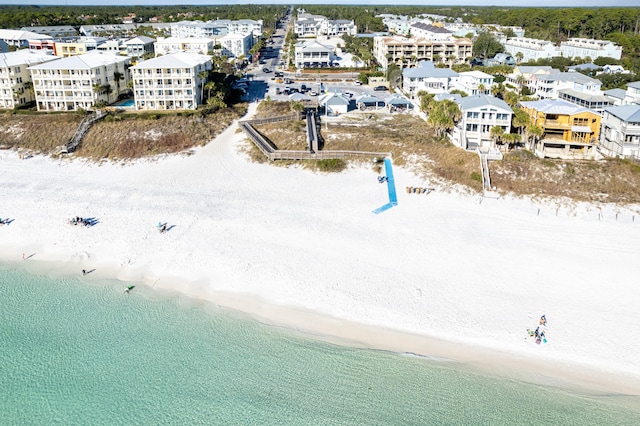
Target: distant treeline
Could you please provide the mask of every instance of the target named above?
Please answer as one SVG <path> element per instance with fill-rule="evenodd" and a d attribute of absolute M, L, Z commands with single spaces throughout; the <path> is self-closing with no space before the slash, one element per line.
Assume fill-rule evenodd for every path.
<path fill-rule="evenodd" d="M 183 20 L 202 20 L 229 19 L 233 20 L 246 19 L 263 19 L 264 28 L 273 28 L 276 21 L 284 16 L 289 6 L 283 5 L 264 5 L 249 4 L 245 5 L 224 5 L 192 6 L 188 5 L 160 6 L 30 6 L 4 5 L 0 6 L 0 28 L 11 29 L 33 26 L 48 26 L 67 25 L 79 28 L 83 25 L 90 25 L 113 24 L 121 22 L 123 17 L 135 13 L 136 22 L 147 22 L 152 18 L 157 17 L 162 22 L 175 22 Z"/>

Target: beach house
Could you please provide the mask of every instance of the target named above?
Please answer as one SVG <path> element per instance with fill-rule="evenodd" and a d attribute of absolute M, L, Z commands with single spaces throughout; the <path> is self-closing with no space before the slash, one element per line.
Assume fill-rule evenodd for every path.
<path fill-rule="evenodd" d="M 200 72 L 212 70 L 211 56 L 193 53 L 181 52 L 175 52 L 144 61 L 130 68 L 136 109 L 141 110 L 176 110 L 189 109 L 194 110 L 202 101 L 203 86 L 205 82 Z"/>
<path fill-rule="evenodd" d="M 640 105 L 640 80 L 635 82 L 631 82 L 627 84 L 627 86 L 624 98 L 622 102 L 623 105 Z"/>
<path fill-rule="evenodd" d="M 618 157 L 640 160 L 640 105 L 625 105 L 605 108 L 602 118 L 599 149 L 604 155 Z"/>
<path fill-rule="evenodd" d="M 314 68 L 329 67 L 333 61 L 335 48 L 332 46 L 322 44 L 315 41 L 301 41 L 296 43 L 294 49 L 294 63 L 297 68 Z"/>
<path fill-rule="evenodd" d="M 593 159 L 596 152 L 595 148 L 598 142 L 600 130 L 601 116 L 586 108 L 561 99 L 545 99 L 534 101 L 520 101 L 520 108 L 526 112 L 529 117 L 530 123 L 541 128 L 544 136 L 532 149 L 536 155 L 544 157 L 575 159 Z"/>
<path fill-rule="evenodd" d="M 101 103 L 110 104 L 118 99 L 119 95 L 128 89 L 129 75 L 127 68 L 130 62 L 131 57 L 108 54 L 95 51 L 81 55 L 76 55 L 29 67 L 38 111 L 73 111 L 81 109 L 88 110 Z"/>
<path fill-rule="evenodd" d="M 143 58 L 147 56 L 154 56 L 154 47 L 155 39 L 150 37 L 142 36 L 138 36 L 124 42 L 125 49 L 126 51 L 126 55 L 131 57 L 135 59 L 138 58 Z"/>
<path fill-rule="evenodd" d="M 489 94 L 492 86 L 494 85 L 494 76 L 477 70 L 472 71 L 461 72 L 453 84 L 453 88 L 460 90 L 470 95 L 485 94 Z"/>
<path fill-rule="evenodd" d="M 479 148 L 490 148 L 495 147 L 495 140 L 491 129 L 498 125 L 502 130 L 503 134 L 510 134 L 512 117 L 514 113 L 510 106 L 502 100 L 492 96 L 484 94 L 459 98 L 455 98 L 459 106 L 461 114 L 461 118 L 457 121 L 449 136 L 453 144 L 467 150 L 475 150 Z"/>
<path fill-rule="evenodd" d="M 215 43 L 215 40 L 210 38 L 197 38 L 193 37 L 183 38 L 168 37 L 168 38 L 159 37 L 154 44 L 154 51 L 156 56 L 164 55 L 178 51 L 189 52 L 201 54 L 207 54 L 213 51 Z"/>
<path fill-rule="evenodd" d="M 402 89 L 408 97 L 413 97 L 420 91 L 436 94 L 449 91 L 453 86 L 453 84 L 458 77 L 458 73 L 448 68 L 436 68 L 432 61 L 420 61 L 415 68 L 407 68 L 402 71 Z"/>

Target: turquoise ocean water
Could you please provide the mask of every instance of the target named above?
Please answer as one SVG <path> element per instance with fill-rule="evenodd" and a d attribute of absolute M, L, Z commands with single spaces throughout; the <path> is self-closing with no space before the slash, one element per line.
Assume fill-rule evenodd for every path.
<path fill-rule="evenodd" d="M 123 282 L 98 282 L 76 278 L 56 278 L 35 276 L 0 265 L 0 425 L 106 425 L 125 424 L 148 425 L 467 425 L 557 424 L 592 425 L 640 425 L 638 399 L 609 395 L 590 396 L 481 374 L 452 362 L 402 356 L 386 352 L 344 347 L 309 339 L 288 330 L 263 324 L 209 304 L 175 296 L 161 295 L 148 288 L 138 287 L 125 296 Z"/>

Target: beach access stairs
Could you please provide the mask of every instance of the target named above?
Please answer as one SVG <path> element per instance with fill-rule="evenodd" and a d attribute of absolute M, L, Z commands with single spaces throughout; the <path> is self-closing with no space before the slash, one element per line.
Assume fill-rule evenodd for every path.
<path fill-rule="evenodd" d="M 71 140 L 60 149 L 60 154 L 65 154 L 72 153 L 75 151 L 90 128 L 95 122 L 103 118 L 108 114 L 101 110 L 97 110 L 94 114 L 90 114 L 82 121 Z"/>
<path fill-rule="evenodd" d="M 495 192 L 491 183 L 491 179 L 489 165 L 489 160 L 502 160 L 503 157 L 501 152 L 495 148 L 478 148 L 477 151 L 480 161 L 480 165 L 482 176 L 483 195 L 486 197 L 498 198 L 498 194 Z"/>
<path fill-rule="evenodd" d="M 261 124 L 297 120 L 301 119 L 301 115 L 297 113 L 281 116 L 250 120 L 245 120 L 238 123 L 240 127 L 255 145 L 270 161 L 281 160 L 314 160 L 337 159 L 345 159 L 361 157 L 369 157 L 373 159 L 381 159 L 391 157 L 391 153 L 387 152 L 354 151 L 346 150 L 320 150 L 318 127 L 316 124 L 316 113 L 311 114 L 305 114 L 307 121 L 307 140 L 309 144 L 309 150 L 281 150 L 272 142 L 259 133 L 253 126 Z"/>

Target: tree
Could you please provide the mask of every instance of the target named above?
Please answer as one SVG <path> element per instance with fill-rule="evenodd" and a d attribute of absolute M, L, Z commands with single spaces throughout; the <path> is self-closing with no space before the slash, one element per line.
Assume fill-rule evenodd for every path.
<path fill-rule="evenodd" d="M 442 137 L 455 126 L 455 122 L 459 120 L 461 116 L 461 113 L 458 104 L 449 99 L 445 99 L 442 101 L 437 101 L 433 102 L 433 106 L 427 120 L 427 123 L 434 128 L 438 137 Z"/>
<path fill-rule="evenodd" d="M 512 125 L 517 129 L 519 134 L 522 134 L 523 129 L 530 123 L 530 119 L 527 113 L 523 110 L 519 108 L 514 108 L 514 115 L 512 121 Z"/>
<path fill-rule="evenodd" d="M 484 58 L 491 58 L 495 56 L 495 54 L 504 51 L 504 46 L 501 44 L 493 33 L 486 31 L 478 35 L 473 45 L 473 50 L 474 56 L 480 56 Z"/>
<path fill-rule="evenodd" d="M 120 81 L 122 79 L 123 79 L 124 76 L 125 75 L 117 70 L 113 72 L 115 73 L 114 74 L 113 76 L 116 86 L 116 93 L 118 97 L 120 93 L 119 87 Z"/>
<path fill-rule="evenodd" d="M 512 108 L 516 107 L 518 103 L 519 99 L 519 95 L 516 93 L 512 91 L 506 91 L 503 97 L 503 100 Z"/>
<path fill-rule="evenodd" d="M 497 126 L 492 126 L 490 129 L 490 138 L 492 139 L 494 147 L 498 143 L 502 141 L 502 137 L 504 136 L 504 130 L 501 126 L 495 125 Z"/>
<path fill-rule="evenodd" d="M 518 86 L 521 96 L 522 94 L 523 88 L 524 88 L 527 82 L 527 81 L 526 77 L 522 74 L 520 74 L 516 77 L 515 81 Z"/>
<path fill-rule="evenodd" d="M 516 52 L 515 56 L 517 60 L 517 63 L 523 62 L 522 61 L 524 57 L 524 54 L 522 52 L 518 51 L 519 52 Z"/>
<path fill-rule="evenodd" d="M 415 95 L 419 98 L 420 102 L 420 109 L 422 112 L 429 113 L 429 112 L 434 101 L 435 94 L 428 93 L 425 91 L 420 91 Z"/>
<path fill-rule="evenodd" d="M 204 71 L 200 71 L 197 75 L 200 80 L 201 94 L 201 102 L 203 101 L 204 97 L 204 91 L 206 82 L 209 72 L 205 70 Z"/>
<path fill-rule="evenodd" d="M 477 93 L 480 94 L 486 94 L 486 86 L 482 83 L 478 85 L 477 89 Z"/>

